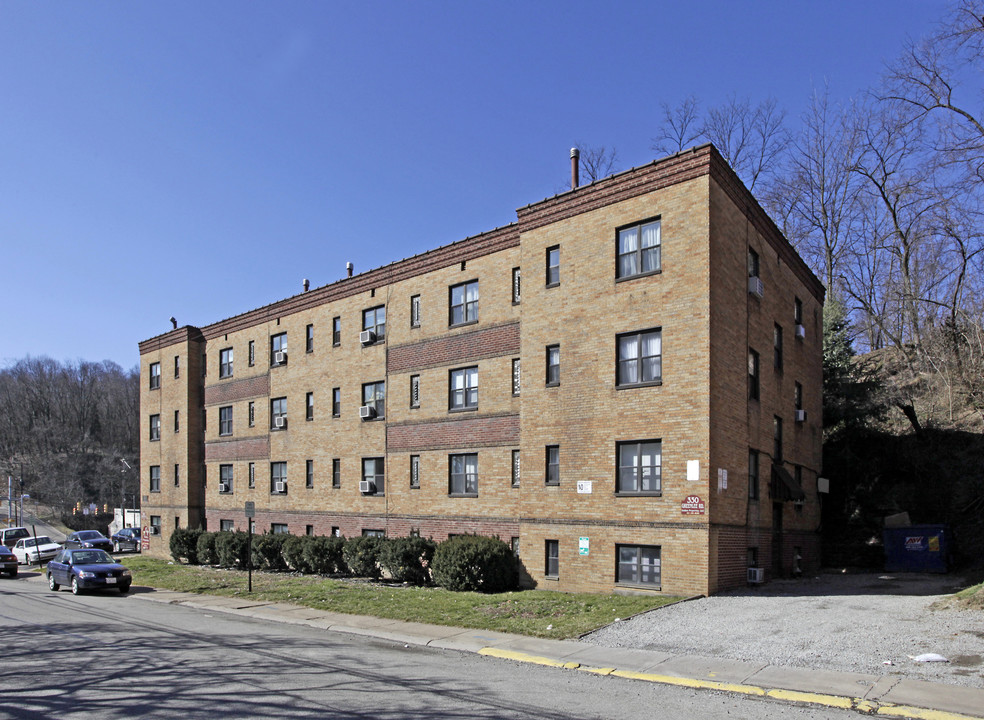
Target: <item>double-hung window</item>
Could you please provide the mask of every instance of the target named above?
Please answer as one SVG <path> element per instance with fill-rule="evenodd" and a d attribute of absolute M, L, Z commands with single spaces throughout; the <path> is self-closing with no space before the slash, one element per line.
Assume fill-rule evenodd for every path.
<path fill-rule="evenodd" d="M 306 395 L 306 420 L 310 421 L 314 419 L 314 393 L 309 391 Z"/>
<path fill-rule="evenodd" d="M 341 488 L 341 475 L 340 458 L 332 458 L 332 488 Z"/>
<path fill-rule="evenodd" d="M 760 366 L 759 353 L 749 347 L 748 356 L 748 396 L 750 400 L 758 400 L 760 396 Z"/>
<path fill-rule="evenodd" d="M 661 228 L 659 218 L 627 227 L 621 228 L 617 231 L 617 278 L 625 278 L 652 273 L 661 270 Z"/>
<path fill-rule="evenodd" d="M 639 332 L 617 335 L 617 375 L 616 384 L 620 387 L 649 384 L 661 382 L 661 328 Z"/>
<path fill-rule="evenodd" d="M 230 464 L 223 464 L 219 466 L 219 492 L 225 494 L 231 494 L 233 491 L 233 466 Z"/>
<path fill-rule="evenodd" d="M 477 279 L 456 285 L 450 287 L 449 314 L 449 326 L 455 326 L 478 322 L 479 316 L 479 284 Z"/>
<path fill-rule="evenodd" d="M 546 577 L 553 578 L 559 577 L 559 541 L 554 539 L 545 540 L 545 564 L 544 573 Z"/>
<path fill-rule="evenodd" d="M 618 466 L 616 492 L 623 494 L 657 495 L 661 493 L 661 441 L 657 440 L 622 442 L 617 444 Z"/>
<path fill-rule="evenodd" d="M 161 370 L 159 361 L 151 364 L 149 370 L 150 370 L 149 389 L 153 390 L 155 389 L 159 389 L 161 385 Z"/>
<path fill-rule="evenodd" d="M 478 367 L 472 367 L 452 370 L 450 374 L 449 409 L 453 411 L 460 410 L 473 410 L 478 408 Z"/>
<path fill-rule="evenodd" d="M 545 485 L 559 485 L 560 480 L 559 445 L 550 445 L 546 446 L 545 459 Z"/>
<path fill-rule="evenodd" d="M 314 325 L 309 323 L 306 327 L 306 352 L 310 353 L 314 351 Z"/>
<path fill-rule="evenodd" d="M 233 376 L 234 369 L 233 364 L 234 355 L 233 354 L 233 348 L 221 349 L 219 355 L 219 378 L 225 378 Z"/>
<path fill-rule="evenodd" d="M 225 406 L 219 408 L 219 436 L 230 436 L 233 432 L 233 406 Z"/>
<path fill-rule="evenodd" d="M 659 589 L 661 582 L 661 548 L 657 546 L 642 546 L 616 545 L 616 550 L 618 561 L 616 583 L 623 584 L 644 585 Z"/>
<path fill-rule="evenodd" d="M 306 488 L 310 489 L 314 487 L 314 461 L 309 458 L 306 462 L 306 485 L 305 483 Z"/>
<path fill-rule="evenodd" d="M 150 415 L 149 422 L 150 423 L 149 430 L 149 441 L 159 441 L 161 428 L 160 414 L 153 414 L 155 415 Z"/>
<path fill-rule="evenodd" d="M 378 306 L 376 307 L 363 310 L 363 323 L 362 328 L 364 333 L 367 332 L 372 333 L 366 337 L 368 341 L 362 343 L 366 345 L 376 342 L 380 342 L 385 339 L 386 325 L 386 310 L 385 306 Z"/>
<path fill-rule="evenodd" d="M 272 335 L 270 342 L 270 348 L 271 352 L 270 361 L 271 366 L 278 366 L 287 363 L 287 332 Z"/>
<path fill-rule="evenodd" d="M 160 474 L 160 465 L 151 465 L 149 471 L 149 492 L 159 493 L 161 491 L 160 482 L 161 475 Z"/>
<path fill-rule="evenodd" d="M 546 249 L 546 287 L 553 287 L 560 284 L 560 246 L 554 246 Z"/>
<path fill-rule="evenodd" d="M 332 417 L 340 417 L 341 405 L 341 388 L 333 388 L 332 393 Z"/>
<path fill-rule="evenodd" d="M 546 347 L 546 386 L 553 386 L 559 385 L 560 381 L 560 345 L 552 345 Z"/>
<path fill-rule="evenodd" d="M 335 316 L 332 321 L 332 342 L 333 346 L 340 346 L 341 342 L 341 320 L 340 316 Z"/>
<path fill-rule="evenodd" d="M 374 418 L 385 418 L 385 381 L 363 384 L 362 388 L 363 400 L 363 406 L 371 409 L 371 414 L 364 417 L 369 419 Z"/>
<path fill-rule="evenodd" d="M 287 462 L 271 462 L 271 485 L 270 492 L 273 494 L 287 494 Z"/>
<path fill-rule="evenodd" d="M 276 398 L 271 400 L 271 422 L 270 420 L 271 429 L 282 429 L 286 428 L 287 420 L 287 397 Z"/>
<path fill-rule="evenodd" d="M 369 487 L 374 488 L 369 493 L 380 495 L 385 494 L 385 471 L 384 458 L 380 457 L 373 458 L 363 458 L 362 464 L 363 468 L 362 474 L 363 480 L 372 483 Z"/>
<path fill-rule="evenodd" d="M 478 456 L 476 452 L 466 454 L 453 454 L 449 456 L 449 494 L 457 495 L 478 496 Z"/>

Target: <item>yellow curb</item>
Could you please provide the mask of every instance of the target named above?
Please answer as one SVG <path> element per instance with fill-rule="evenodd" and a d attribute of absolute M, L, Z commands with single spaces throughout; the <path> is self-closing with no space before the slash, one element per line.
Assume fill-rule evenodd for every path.
<path fill-rule="evenodd" d="M 618 670 L 614 670 L 611 674 L 620 677 L 674 685 L 698 689 L 710 689 L 749 695 L 765 696 L 766 691 L 762 688 L 754 686 L 695 679 Z"/>
<path fill-rule="evenodd" d="M 795 702 L 801 702 L 845 709 L 852 709 L 856 706 L 852 698 L 825 694 L 796 691 L 777 689 L 766 691 L 766 696 L 778 699 Z"/>
<path fill-rule="evenodd" d="M 595 674 L 602 675 L 609 675 L 615 672 L 615 668 L 595 668 L 583 666 L 578 669 L 583 671 Z"/>
<path fill-rule="evenodd" d="M 887 705 L 879 707 L 875 714 L 896 717 L 912 718 L 916 720 L 979 720 L 979 716 L 970 716 L 957 713 L 899 705 Z"/>
<path fill-rule="evenodd" d="M 874 714 L 881 705 L 872 701 L 856 699 L 855 709 L 860 712 L 868 714 Z"/>
<path fill-rule="evenodd" d="M 541 656 L 537 656 L 515 651 L 487 647 L 479 650 L 479 654 L 505 659 L 531 663 L 553 667 L 569 669 L 575 669 L 579 667 L 579 663 L 566 663 Z"/>

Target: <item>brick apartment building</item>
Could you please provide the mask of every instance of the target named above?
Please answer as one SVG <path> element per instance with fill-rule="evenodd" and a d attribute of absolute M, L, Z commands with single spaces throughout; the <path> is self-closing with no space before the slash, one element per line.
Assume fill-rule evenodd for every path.
<path fill-rule="evenodd" d="M 172 528 L 246 529 L 245 501 L 255 502 L 255 532 L 418 535 L 439 540 L 461 532 L 495 535 L 514 545 L 522 562 L 525 585 L 568 591 L 658 591 L 675 594 L 705 594 L 747 583 L 749 568 L 761 568 L 764 579 L 815 569 L 819 561 L 818 474 L 821 460 L 822 286 L 712 145 L 704 145 L 520 208 L 515 223 L 371 270 L 204 327 L 182 327 L 141 343 L 141 496 L 150 553 L 166 555 Z"/>

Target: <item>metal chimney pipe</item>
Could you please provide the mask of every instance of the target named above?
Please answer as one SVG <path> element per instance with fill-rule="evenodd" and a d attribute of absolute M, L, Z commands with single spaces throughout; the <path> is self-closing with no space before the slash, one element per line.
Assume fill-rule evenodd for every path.
<path fill-rule="evenodd" d="M 354 266 L 352 262 L 348 262 L 346 265 L 347 273 L 348 277 L 352 278 L 354 270 Z"/>
<path fill-rule="evenodd" d="M 309 289 L 309 281 L 306 277 L 304 280 L 303 278 L 303 289 L 306 293 Z"/>
<path fill-rule="evenodd" d="M 578 188 L 579 184 L 579 149 L 575 147 L 570 149 L 571 165 L 571 189 L 574 190 Z"/>

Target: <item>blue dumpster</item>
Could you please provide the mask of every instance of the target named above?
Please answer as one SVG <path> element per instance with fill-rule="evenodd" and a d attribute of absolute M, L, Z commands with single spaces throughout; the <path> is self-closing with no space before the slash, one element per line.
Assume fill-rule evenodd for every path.
<path fill-rule="evenodd" d="M 949 555 L 948 538 L 949 532 L 946 526 L 941 524 L 927 524 L 902 527 L 883 529 L 883 541 L 886 559 L 885 570 L 891 572 L 923 572 L 944 573 L 948 572 L 948 559 Z"/>

